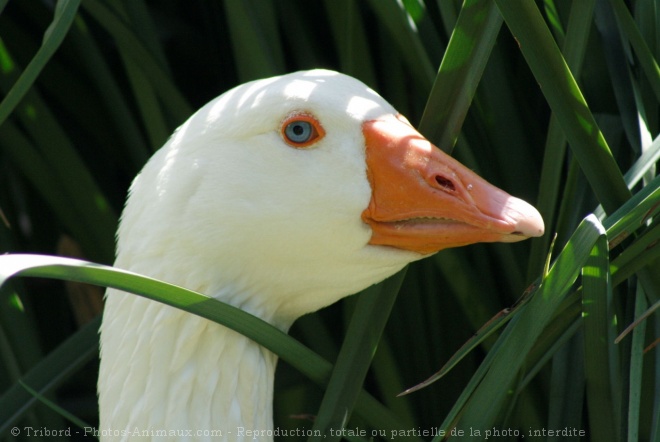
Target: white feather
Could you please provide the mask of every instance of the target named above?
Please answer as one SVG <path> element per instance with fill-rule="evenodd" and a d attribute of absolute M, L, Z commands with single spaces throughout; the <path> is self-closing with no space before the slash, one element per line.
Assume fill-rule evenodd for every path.
<path fill-rule="evenodd" d="M 252 82 L 231 90 L 206 105 L 181 126 L 161 150 L 154 155 L 132 185 L 118 233 L 117 266 L 202 292 L 249 311 L 286 331 L 296 319 L 386 278 L 422 255 L 395 249 L 368 245 L 371 231 L 359 218 L 372 194 L 366 174 L 364 138 L 360 126 L 366 120 L 397 113 L 388 103 L 358 80 L 333 72 L 317 70 Z M 250 340 L 219 325 L 160 304 L 109 289 L 101 335 L 100 404 L 102 440 L 131 440 L 135 431 L 220 430 L 224 437 L 194 437 L 193 440 L 239 440 L 237 429 L 272 430 L 272 389 L 276 357 Z M 327 134 L 312 148 L 296 149 L 285 144 L 280 133 L 281 122 L 294 111 L 316 116 Z M 157 440 L 187 440 L 179 434 Z"/>

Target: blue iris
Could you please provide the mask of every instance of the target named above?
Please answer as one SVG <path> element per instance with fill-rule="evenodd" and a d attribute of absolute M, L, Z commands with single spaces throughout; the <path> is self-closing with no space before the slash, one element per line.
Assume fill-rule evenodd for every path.
<path fill-rule="evenodd" d="M 303 120 L 298 120 L 290 123 L 286 126 L 284 131 L 286 136 L 291 142 L 296 143 L 306 143 L 312 138 L 313 134 L 313 128 L 311 123 Z"/>

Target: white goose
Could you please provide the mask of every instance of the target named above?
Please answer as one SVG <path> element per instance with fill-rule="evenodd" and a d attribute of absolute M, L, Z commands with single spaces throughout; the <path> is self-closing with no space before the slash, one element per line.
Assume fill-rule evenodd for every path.
<path fill-rule="evenodd" d="M 228 91 L 196 112 L 149 161 L 133 183 L 118 233 L 117 266 L 201 292 L 248 311 L 286 331 L 297 317 L 321 308 L 394 274 L 408 263 L 445 248 L 478 242 L 517 241 L 544 233 L 542 217 L 532 206 L 494 187 L 426 141 L 392 106 L 358 80 L 332 71 L 315 70 L 251 82 Z M 223 436 L 209 440 L 238 440 L 237 427 L 272 430 L 272 393 L 276 356 L 252 341 L 220 325 L 164 305 L 115 290 L 108 290 L 101 335 L 100 400 L 100 429 L 103 440 L 129 440 L 135 430 L 222 430 Z"/>

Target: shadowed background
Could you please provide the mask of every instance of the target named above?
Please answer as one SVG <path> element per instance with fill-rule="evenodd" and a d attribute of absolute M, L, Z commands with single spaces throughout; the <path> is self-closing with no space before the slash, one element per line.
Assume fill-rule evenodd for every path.
<path fill-rule="evenodd" d="M 73 256 L 110 265 L 113 261 L 115 228 L 130 181 L 150 156 L 197 107 L 239 83 L 292 71 L 320 67 L 338 70 L 364 81 L 397 108 L 432 141 L 497 186 L 539 207 L 546 223 L 546 236 L 518 244 L 477 245 L 445 252 L 410 266 L 405 274 L 378 287 L 383 293 L 360 302 L 356 296 L 296 322 L 290 334 L 333 363 L 343 346 L 346 355 L 326 397 L 327 405 L 315 425 L 330 424 L 355 406 L 353 392 L 367 370 L 364 388 L 384 404 L 400 429 L 451 428 L 460 419 L 459 427 L 529 431 L 552 428 L 585 429 L 585 440 L 660 440 L 660 351 L 651 346 L 660 334 L 660 316 L 654 312 L 617 345 L 613 338 L 660 299 L 657 223 L 658 181 L 653 179 L 659 151 L 660 8 L 654 0 L 447 1 L 443 0 L 209 1 L 0 1 L 0 171 L 0 250 Z M 24 440 L 9 436 L 11 426 L 64 428 L 70 425 L 62 409 L 92 425 L 96 424 L 97 324 L 103 289 L 47 279 L 16 279 L 2 287 L 0 318 L 0 440 Z M 281 362 L 276 376 L 275 427 L 310 427 L 326 392 L 289 365 Z M 485 323 L 499 325 L 519 313 L 515 321 L 462 352 L 457 366 L 433 385 L 399 399 L 395 395 L 436 373 Z M 577 230 L 581 219 L 596 210 L 608 231 L 606 236 Z M 543 292 L 538 287 L 555 233 L 553 260 L 564 250 L 564 265 L 550 273 Z M 357 326 L 347 332 L 352 316 L 356 324 L 386 324 L 377 349 Z M 525 294 L 533 299 L 513 315 L 496 315 Z M 347 427 L 364 429 L 371 436 L 369 421 L 356 409 Z M 27 385 L 57 405 L 33 404 Z M 394 303 L 392 309 L 366 308 L 381 297 Z M 32 367 L 40 367 L 35 384 L 23 377 Z M 59 347 L 72 336 L 81 339 L 69 347 Z M 623 206 L 632 193 L 639 197 Z"/>

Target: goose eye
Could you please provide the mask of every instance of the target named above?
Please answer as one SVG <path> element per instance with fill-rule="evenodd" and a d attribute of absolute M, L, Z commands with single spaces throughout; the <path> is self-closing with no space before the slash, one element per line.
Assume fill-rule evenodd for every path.
<path fill-rule="evenodd" d="M 295 121 L 288 124 L 285 129 L 285 133 L 289 141 L 296 143 L 306 143 L 312 138 L 313 134 L 313 126 L 309 122 L 305 121 Z"/>
<path fill-rule="evenodd" d="M 319 122 L 312 116 L 301 114 L 290 115 L 283 123 L 281 131 L 284 141 L 291 146 L 297 148 L 307 147 L 313 144 L 323 137 L 325 133 Z"/>

